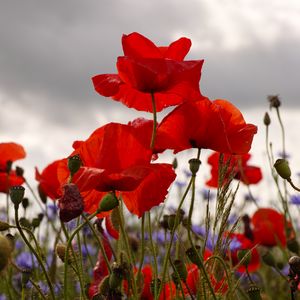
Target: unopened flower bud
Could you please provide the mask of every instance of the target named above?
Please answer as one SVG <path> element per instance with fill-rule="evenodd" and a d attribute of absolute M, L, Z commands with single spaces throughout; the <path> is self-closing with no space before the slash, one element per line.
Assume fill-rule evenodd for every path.
<path fill-rule="evenodd" d="M 269 126 L 271 124 L 271 120 L 269 115 L 266 111 L 263 121 L 264 121 L 264 125 Z"/>
<path fill-rule="evenodd" d="M 174 171 L 178 166 L 178 162 L 176 157 L 175 157 L 172 163 Z"/>
<path fill-rule="evenodd" d="M 75 155 L 68 158 L 68 168 L 70 172 L 71 176 L 73 176 L 80 168 L 82 164 L 82 162 L 79 155 Z"/>
<path fill-rule="evenodd" d="M 118 206 L 119 204 L 119 202 L 116 196 L 113 192 L 109 192 L 102 198 L 99 204 L 99 210 L 102 212 L 109 211 Z"/>
<path fill-rule="evenodd" d="M 118 289 L 121 285 L 123 278 L 123 271 L 121 267 L 117 264 L 115 264 L 112 269 L 112 272 L 109 277 L 109 285 L 110 289 L 114 290 Z"/>
<path fill-rule="evenodd" d="M 177 272 L 173 272 L 171 275 L 172 280 L 174 283 L 177 288 L 179 285 L 180 285 L 181 281 L 180 277 L 178 276 Z"/>
<path fill-rule="evenodd" d="M 195 248 L 192 247 L 187 250 L 186 249 L 186 254 L 192 263 L 196 264 L 198 267 L 202 264 L 200 250 L 201 252 L 201 247 L 197 245 L 196 244 Z"/>
<path fill-rule="evenodd" d="M 41 200 L 45 205 L 47 202 L 47 196 L 44 192 L 40 184 L 38 186 L 38 193 Z"/>
<path fill-rule="evenodd" d="M 75 184 L 70 183 L 65 185 L 64 186 L 63 196 L 58 200 L 59 214 L 60 219 L 64 222 L 68 222 L 77 217 L 80 216 L 84 209 L 84 202 L 82 197 L 78 188 Z"/>
<path fill-rule="evenodd" d="M 56 246 L 56 253 L 59 258 L 60 258 L 62 262 L 65 262 L 65 258 L 66 250 L 67 249 L 66 245 L 59 243 Z M 71 264 L 73 260 L 73 258 L 72 253 L 70 248 L 69 251 L 67 261 L 68 264 Z"/>
<path fill-rule="evenodd" d="M 5 236 L 1 235 L 0 236 L 0 272 L 5 269 L 9 261 L 10 256 L 12 251 L 11 243 L 10 242 Z"/>
<path fill-rule="evenodd" d="M 276 264 L 275 259 L 271 252 L 269 251 L 268 251 L 264 253 L 261 257 L 264 263 L 269 266 L 272 267 L 276 267 Z"/>
<path fill-rule="evenodd" d="M 39 226 L 41 222 L 39 218 L 33 218 L 31 224 L 33 228 L 35 228 L 39 227 Z"/>
<path fill-rule="evenodd" d="M 287 241 L 287 248 L 291 251 L 297 254 L 299 254 L 299 245 L 298 241 L 294 238 Z"/>
<path fill-rule="evenodd" d="M 289 180 L 291 176 L 291 171 L 287 160 L 283 159 L 277 159 L 274 165 L 274 167 L 279 175 L 284 179 Z"/>
<path fill-rule="evenodd" d="M 300 257 L 298 256 L 292 256 L 289 260 L 288 262 L 290 267 L 294 273 L 300 275 Z"/>
<path fill-rule="evenodd" d="M 16 175 L 20 177 L 23 177 L 24 173 L 24 169 L 18 166 L 17 165 L 15 172 L 16 170 Z"/>
<path fill-rule="evenodd" d="M 187 269 L 183 261 L 178 259 L 174 261 L 174 264 L 175 268 L 179 275 L 181 280 L 185 282 L 187 278 L 188 273 L 187 270 Z"/>
<path fill-rule="evenodd" d="M 177 224 L 175 224 L 176 218 L 176 214 L 172 214 L 168 216 L 168 228 L 171 232 L 174 228 L 174 227 L 176 228 L 178 224 L 178 222 L 177 220 Z"/>
<path fill-rule="evenodd" d="M 277 95 L 270 95 L 267 97 L 270 104 L 270 108 L 276 108 L 280 107 L 281 103 L 279 99 L 279 96 Z"/>
<path fill-rule="evenodd" d="M 152 294 L 153 295 L 158 294 L 158 292 L 162 283 L 160 279 L 158 277 L 155 282 L 155 280 L 155 279 L 152 280 L 150 284 L 150 290 Z M 156 282 L 156 294 L 155 291 L 155 284 Z"/>
<path fill-rule="evenodd" d="M 22 206 L 24 209 L 25 211 L 29 205 L 29 199 L 25 197 L 24 197 L 22 201 Z"/>
<path fill-rule="evenodd" d="M 168 228 L 168 217 L 170 216 L 166 215 L 163 215 L 163 219 L 164 220 L 160 221 L 160 225 L 163 229 L 167 230 Z"/>
<path fill-rule="evenodd" d="M 246 267 L 248 266 L 251 260 L 251 251 L 246 249 L 242 249 L 237 251 L 237 256 L 240 263 L 241 261 L 241 265 L 245 266 Z"/>
<path fill-rule="evenodd" d="M 29 229 L 31 228 L 31 224 L 29 220 L 27 218 L 23 217 L 22 216 L 19 220 L 20 225 L 25 228 Z"/>
<path fill-rule="evenodd" d="M 109 281 L 110 276 L 108 275 L 104 277 L 101 281 L 98 287 L 99 294 L 102 295 L 106 296 L 108 293 L 110 288 Z"/>
<path fill-rule="evenodd" d="M 196 175 L 197 171 L 198 172 L 201 162 L 199 159 L 190 159 L 189 162 L 190 168 L 190 172 L 191 170 L 192 175 Z"/>
<path fill-rule="evenodd" d="M 260 289 L 257 286 L 253 285 L 247 290 L 248 298 L 249 296 L 250 300 L 262 300 L 260 293 Z"/>
<path fill-rule="evenodd" d="M 22 201 L 24 197 L 25 192 L 25 188 L 22 186 L 12 186 L 9 191 L 10 197 L 16 208 L 17 206 L 17 209 L 19 205 Z"/>
<path fill-rule="evenodd" d="M 0 220 L 0 231 L 5 231 L 9 229 L 10 227 L 11 226 L 7 223 Z"/>

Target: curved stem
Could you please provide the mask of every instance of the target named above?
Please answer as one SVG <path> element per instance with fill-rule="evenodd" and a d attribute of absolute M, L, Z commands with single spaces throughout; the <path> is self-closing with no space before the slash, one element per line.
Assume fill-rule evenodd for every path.
<path fill-rule="evenodd" d="M 287 178 L 288 183 L 292 186 L 292 188 L 299 192 L 300 192 L 300 188 L 299 188 L 296 186 L 294 184 L 291 179 L 290 177 L 288 180 Z"/>
<path fill-rule="evenodd" d="M 52 299 L 56 300 L 55 299 L 55 296 L 52 284 L 41 258 L 30 243 L 26 237 L 19 223 L 18 214 L 18 205 L 15 205 L 15 220 L 17 228 L 21 236 L 26 244 L 37 259 L 41 267 L 46 279 L 47 283 L 49 287 Z"/>

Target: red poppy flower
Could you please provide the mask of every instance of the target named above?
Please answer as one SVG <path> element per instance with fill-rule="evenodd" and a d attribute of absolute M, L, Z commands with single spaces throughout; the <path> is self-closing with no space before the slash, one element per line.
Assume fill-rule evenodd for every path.
<path fill-rule="evenodd" d="M 20 176 L 13 170 L 9 167 L 8 169 L 8 165 L 19 159 L 25 158 L 26 154 L 24 148 L 20 145 L 15 143 L 9 142 L 11 143 L 0 143 L 0 192 L 7 193 L 11 186 L 20 185 L 24 184 L 24 177 Z"/>
<path fill-rule="evenodd" d="M 161 151 L 167 149 L 173 149 L 175 153 L 190 148 L 208 148 L 222 153 L 239 154 L 247 153 L 250 149 L 254 134 L 257 132 L 257 127 L 251 124 L 246 124 L 241 113 L 236 107 L 226 100 L 217 100 L 213 101 L 205 100 L 191 101 L 182 104 L 176 108 L 162 120 L 158 127 L 155 147 L 156 151 Z"/>
<path fill-rule="evenodd" d="M 262 245 L 271 247 L 277 245 L 286 246 L 286 242 L 287 240 L 285 232 L 285 219 L 284 215 L 271 208 L 261 208 L 256 211 L 252 217 L 251 221 L 253 226 L 253 231 L 254 239 L 255 243 Z M 287 221 L 287 227 L 292 231 L 293 231 L 291 223 Z"/>
<path fill-rule="evenodd" d="M 98 196 L 103 194 L 103 192 L 114 191 L 120 192 L 128 209 L 133 213 L 139 216 L 153 207 L 164 201 L 169 185 L 172 183 L 176 176 L 170 164 L 149 164 L 152 156 L 152 151 L 149 144 L 151 133 L 147 121 L 140 120 L 127 125 L 118 124 L 114 123 L 108 124 L 98 129 L 84 142 L 75 142 L 73 155 L 78 154 L 83 162 L 84 167 L 80 168 L 73 180 L 78 187 L 84 199 L 85 211 L 91 213 L 97 210 L 101 197 Z M 68 175 L 68 171 L 63 165 L 58 174 L 62 178 L 61 183 Z M 160 189 L 152 188 L 160 185 Z M 141 128 L 146 129 L 143 133 Z M 102 213 L 99 217 L 104 217 Z"/>
<path fill-rule="evenodd" d="M 122 43 L 125 56 L 118 57 L 117 64 L 118 74 L 106 74 L 98 75 L 92 78 L 95 89 L 99 94 L 107 97 L 111 97 L 115 100 L 120 101 L 127 106 L 143 111 L 153 112 L 151 92 L 155 94 L 156 111 L 161 111 L 163 108 L 181 103 L 187 100 L 191 100 L 200 95 L 199 84 L 203 60 L 189 61 L 182 61 L 189 50 L 191 43 L 189 39 L 182 38 L 174 42 L 169 47 L 158 47 L 145 37 L 137 33 L 123 36 Z"/>
<path fill-rule="evenodd" d="M 228 165 L 224 179 L 225 179 L 224 184 L 226 183 L 226 178 L 232 177 L 239 180 L 247 185 L 254 184 L 258 183 L 262 178 L 261 168 L 247 165 L 248 160 L 251 158 L 251 154 L 235 155 L 224 154 L 223 159 L 223 166 Z M 208 164 L 212 165 L 211 172 L 211 178 L 205 184 L 211 187 L 218 187 L 219 167 L 220 152 L 215 152 L 208 157 Z"/>

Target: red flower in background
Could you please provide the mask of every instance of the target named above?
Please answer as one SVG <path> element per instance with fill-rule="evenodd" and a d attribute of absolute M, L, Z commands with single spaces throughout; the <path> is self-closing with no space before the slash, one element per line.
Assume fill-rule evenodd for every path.
<path fill-rule="evenodd" d="M 287 238 L 285 232 L 285 219 L 284 215 L 271 208 L 259 208 L 254 214 L 251 219 L 253 227 L 254 242 L 261 245 L 266 246 L 272 247 L 277 245 L 286 246 Z M 293 231 L 292 224 L 287 221 L 287 227 L 292 233 Z"/>
<path fill-rule="evenodd" d="M 156 110 L 159 111 L 166 107 L 179 104 L 187 100 L 191 100 L 200 95 L 199 84 L 203 60 L 183 61 L 191 46 L 191 41 L 186 38 L 182 38 L 172 43 L 167 47 L 158 47 L 147 38 L 135 32 L 128 35 L 123 35 L 122 40 L 123 51 L 125 56 L 118 57 L 117 64 L 118 74 L 106 74 L 98 75 L 92 78 L 95 89 L 100 95 L 107 97 L 111 97 L 115 100 L 120 101 L 127 106 L 143 111 L 153 112 L 151 92 L 155 94 Z"/>
<path fill-rule="evenodd" d="M 11 143 L 0 143 L 0 192 L 7 193 L 11 186 L 22 185 L 25 181 L 23 177 L 17 175 L 16 171 L 11 169 L 11 165 L 14 161 L 25 158 L 26 154 L 24 148 L 20 145 L 15 143 L 9 142 Z"/>
<path fill-rule="evenodd" d="M 185 102 L 176 108 L 162 120 L 158 127 L 155 146 L 155 151 L 161 151 L 167 149 L 173 149 L 174 153 L 191 148 L 205 148 L 214 150 L 223 153 L 238 154 L 242 154 L 246 153 L 250 150 L 254 134 L 257 132 L 257 127 L 251 124 L 246 124 L 241 112 L 233 105 L 229 102 L 225 100 L 216 100 L 214 101 L 204 100 Z"/>
<path fill-rule="evenodd" d="M 226 179 L 232 176 L 235 179 L 237 179 L 247 185 L 254 184 L 258 183 L 262 178 L 261 168 L 255 166 L 251 166 L 247 164 L 251 156 L 250 154 L 234 155 L 224 154 L 223 159 L 223 165 L 228 164 L 228 168 L 224 177 L 225 181 L 222 183 L 226 184 Z M 211 187 L 218 187 L 219 167 L 220 152 L 213 152 L 208 158 L 208 164 L 211 165 L 211 178 L 205 184 Z"/>

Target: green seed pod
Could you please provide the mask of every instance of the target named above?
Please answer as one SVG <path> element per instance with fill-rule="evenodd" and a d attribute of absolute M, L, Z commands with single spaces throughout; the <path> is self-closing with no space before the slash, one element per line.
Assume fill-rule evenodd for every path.
<path fill-rule="evenodd" d="M 274 167 L 279 175 L 284 179 L 289 180 L 291 176 L 291 171 L 287 160 L 283 159 L 277 159 L 274 165 Z"/>
<path fill-rule="evenodd" d="M 266 111 L 263 121 L 264 121 L 264 125 L 269 126 L 271 124 L 271 120 L 269 115 Z"/>
<path fill-rule="evenodd" d="M 15 207 L 18 207 L 19 205 L 22 201 L 24 197 L 25 192 L 25 188 L 22 186 L 12 186 L 9 191 L 10 197 L 12 202 L 14 203 Z"/>
<path fill-rule="evenodd" d="M 190 172 L 191 170 L 192 175 L 196 175 L 197 171 L 198 172 L 201 162 L 199 159 L 190 159 L 189 162 L 190 168 Z"/>
<path fill-rule="evenodd" d="M 80 168 L 82 164 L 82 162 L 79 155 L 75 155 L 68 158 L 68 168 L 70 172 L 71 176 L 73 176 Z"/>
<path fill-rule="evenodd" d="M 12 250 L 11 244 L 9 240 L 5 236 L 1 235 L 0 236 L 0 272 L 5 269 L 9 261 Z"/>
<path fill-rule="evenodd" d="M 261 256 L 262 259 L 265 264 L 271 267 L 276 267 L 276 262 L 274 257 L 271 252 L 267 251 L 266 253 Z"/>
<path fill-rule="evenodd" d="M 186 267 L 186 266 L 182 260 L 177 259 L 177 260 L 174 261 L 174 264 L 175 268 L 179 275 L 181 280 L 185 282 L 187 278 L 188 273 Z"/>
<path fill-rule="evenodd" d="M 257 286 L 253 285 L 247 290 L 247 293 L 250 299 L 253 300 L 262 300 L 260 293 L 260 289 Z"/>
<path fill-rule="evenodd" d="M 99 210 L 102 212 L 109 211 L 113 209 L 119 205 L 119 202 L 116 196 L 113 192 L 109 192 L 102 198 L 99 204 Z"/>
<path fill-rule="evenodd" d="M 246 249 L 242 249 L 237 251 L 237 256 L 240 263 L 242 260 L 242 265 L 246 267 L 248 266 L 251 260 L 251 251 Z"/>
<path fill-rule="evenodd" d="M 187 250 L 186 249 L 186 254 L 192 263 L 196 264 L 198 267 L 202 264 L 200 250 L 201 252 L 201 247 L 197 245 L 194 247 L 197 249 L 195 249 L 192 247 Z"/>

